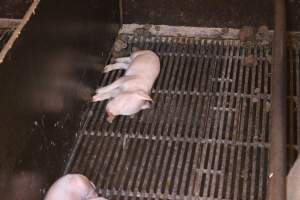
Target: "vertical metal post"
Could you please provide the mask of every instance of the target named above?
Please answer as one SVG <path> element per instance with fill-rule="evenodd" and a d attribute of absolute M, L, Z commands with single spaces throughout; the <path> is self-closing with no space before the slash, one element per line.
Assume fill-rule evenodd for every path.
<path fill-rule="evenodd" d="M 286 81 L 287 83 L 286 54 L 286 25 L 285 0 L 275 0 L 275 22 L 273 46 L 273 57 L 272 80 L 271 100 L 272 102 L 271 108 L 272 120 L 271 118 L 270 154 L 269 183 L 268 200 L 286 200 L 286 166 L 287 162 L 286 157 L 286 148 L 287 126 L 287 101 L 286 103 L 287 92 Z"/>
<path fill-rule="evenodd" d="M 123 0 L 119 0 L 119 13 L 120 17 L 119 15 L 120 20 L 119 24 L 120 22 L 120 27 L 122 27 L 124 22 L 123 21 Z"/>

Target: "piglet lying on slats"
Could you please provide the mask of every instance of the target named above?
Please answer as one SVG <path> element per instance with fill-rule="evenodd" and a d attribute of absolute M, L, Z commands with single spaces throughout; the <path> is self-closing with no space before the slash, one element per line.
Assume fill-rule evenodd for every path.
<path fill-rule="evenodd" d="M 135 52 L 129 57 L 120 58 L 116 59 L 116 63 L 114 64 L 107 65 L 104 70 L 105 74 L 106 73 L 113 70 L 120 69 L 125 69 L 126 71 L 125 75 L 107 86 L 100 88 L 96 90 L 96 94 L 93 98 L 93 101 L 101 101 L 107 99 L 111 99 L 108 103 L 106 107 L 106 111 L 108 115 L 107 120 L 111 123 L 116 115 L 133 115 L 141 110 L 146 109 L 150 107 L 149 101 L 153 101 L 149 95 L 151 91 L 153 85 L 160 71 L 160 61 L 158 56 L 153 52 L 148 50 L 144 50 Z"/>

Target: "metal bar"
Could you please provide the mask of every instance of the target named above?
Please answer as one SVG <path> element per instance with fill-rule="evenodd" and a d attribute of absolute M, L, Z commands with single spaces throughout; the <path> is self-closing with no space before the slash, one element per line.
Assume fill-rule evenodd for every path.
<path fill-rule="evenodd" d="M 119 22 L 122 27 L 123 23 L 123 0 L 119 0 L 119 19 L 120 21 Z"/>
<path fill-rule="evenodd" d="M 239 145 L 236 147 L 237 151 L 237 156 L 236 160 L 237 164 L 236 169 L 235 168 L 236 173 L 234 181 L 235 184 L 233 188 L 234 188 L 233 195 L 233 199 L 240 199 L 242 195 L 241 191 L 240 190 L 242 186 L 242 182 L 240 183 L 243 171 L 243 166 L 242 162 L 244 158 L 243 158 L 242 154 L 245 149 L 245 148 L 250 145 L 248 141 L 246 147 L 245 147 Z M 244 121 L 242 121 L 242 114 L 245 114 L 242 112 L 241 100 L 243 99 L 239 98 L 235 98 L 235 107 L 236 109 L 234 121 L 235 133 L 236 137 L 233 141 L 236 143 L 239 141 L 244 141 L 244 139 L 245 135 L 243 131 L 244 129 L 243 124 L 244 126 Z M 235 60 L 234 68 L 235 70 L 237 67 L 241 67 L 240 68 L 241 73 L 244 67 L 243 65 L 239 65 L 238 60 Z M 244 52 L 240 51 L 240 47 L 238 44 L 236 52 L 236 55 L 240 56 L 240 53 L 242 56 Z M 246 81 L 244 80 L 240 80 L 240 82 Z"/>
<path fill-rule="evenodd" d="M 262 199 L 266 197 L 266 193 L 265 189 L 266 185 L 266 181 L 265 181 L 267 176 L 264 172 L 266 167 L 262 167 L 267 165 L 267 157 L 266 157 L 264 152 L 268 152 L 268 148 L 261 148 L 260 172 L 259 173 L 259 186 L 258 199 Z M 261 116 L 260 139 L 259 141 L 265 142 L 267 141 L 266 134 L 267 136 L 266 130 L 268 130 L 267 123 L 267 117 L 269 112 L 269 108 L 270 102 L 267 100 L 263 99 L 262 102 L 262 111 Z M 262 82 L 263 80 L 262 90 L 263 92 L 267 92 L 267 78 L 268 74 L 266 73 L 268 68 L 269 62 L 265 59 L 262 64 Z M 268 52 L 264 47 L 264 55 L 268 54 Z"/>
<path fill-rule="evenodd" d="M 287 119 L 288 123 L 288 127 L 287 132 L 288 130 L 287 140 L 287 144 L 296 144 L 297 146 L 297 132 L 296 128 L 297 124 L 296 119 L 296 103 L 295 99 L 288 99 L 287 103 L 288 105 L 288 115 Z M 296 70 L 295 61 L 295 51 L 292 47 L 288 49 L 287 57 L 288 81 L 288 94 L 291 95 L 297 95 L 296 92 L 296 73 L 295 68 Z M 295 150 L 291 149 L 288 149 L 287 162 L 287 170 L 289 171 L 292 166 L 294 163 L 297 157 L 297 155 L 295 155 Z"/>
<path fill-rule="evenodd" d="M 163 55 L 161 59 L 163 60 L 162 69 L 162 73 L 164 73 L 169 63 L 169 58 L 171 57 L 166 56 L 168 57 L 163 57 Z M 166 45 L 163 45 L 161 50 L 163 51 L 163 50 L 167 48 L 168 50 L 169 52 L 171 48 L 171 47 L 172 46 L 167 44 L 169 44 L 170 40 L 169 40 Z M 162 83 L 162 80 L 167 80 L 165 79 L 159 79 L 157 82 L 158 86 L 159 85 Z M 162 100 L 164 100 L 163 103 L 166 103 L 167 102 L 167 98 L 166 97 Z M 136 188 L 133 188 L 135 192 L 138 192 L 137 187 L 136 189 L 137 183 L 135 187 Z M 166 157 L 165 160 L 167 160 L 168 153 L 167 155 L 166 153 Z M 170 106 L 170 101 L 168 105 Z M 145 144 L 147 143 L 145 139 Z M 168 45 L 168 48 L 166 47 Z M 161 135 L 163 135 L 162 132 Z M 161 171 L 166 171 L 164 170 L 163 170 Z M 163 140 L 166 141 L 165 139 Z M 160 84 L 158 84 L 159 82 Z M 167 109 L 169 109 L 168 107 Z M 165 138 L 165 136 L 163 137 Z M 167 118 L 168 120 L 168 117 Z M 170 142 L 171 144 L 171 141 Z"/>
<path fill-rule="evenodd" d="M 297 96 L 297 100 L 296 104 L 297 108 L 297 127 L 296 129 L 298 134 L 297 135 L 298 152 L 299 154 L 300 148 L 300 46 L 298 46 L 296 50 L 296 59 L 295 63 L 296 67 L 296 80 L 295 80 L 297 88 L 296 90 Z"/>
<path fill-rule="evenodd" d="M 198 119 L 200 123 L 199 128 L 202 128 L 204 124 L 204 112 L 206 112 L 205 103 L 208 98 L 203 97 L 203 98 L 197 96 L 197 102 L 196 111 L 194 116 L 196 120 L 193 124 L 194 125 L 191 130 L 192 133 L 191 136 L 197 138 L 198 142 L 200 140 L 198 139 L 201 134 L 197 129 Z M 196 184 L 198 179 L 197 178 L 199 175 L 198 170 L 193 170 L 197 168 L 198 160 L 198 155 L 200 155 L 201 149 L 202 144 L 201 146 L 199 143 L 196 143 L 194 158 L 192 167 L 193 171 L 191 173 L 190 182 L 189 193 L 189 197 L 193 196 L 195 192 L 195 187 L 196 189 L 200 187 Z M 203 68 L 204 58 L 202 57 L 199 58 L 198 57 L 196 63 L 195 81 L 194 85 L 192 87 L 194 91 L 199 90 L 200 90 L 201 79 L 199 79 L 203 71 Z M 197 41 L 196 46 L 196 53 L 198 54 L 202 54 L 204 50 L 203 46 L 201 45 L 204 44 L 200 41 Z"/>
<path fill-rule="evenodd" d="M 272 85 L 271 94 L 272 94 L 271 115 L 272 113 L 271 124 L 270 148 L 269 173 L 269 181 L 268 200 L 286 200 L 286 150 L 287 118 L 287 105 L 286 98 L 287 94 L 286 81 L 287 81 L 286 74 L 286 32 L 286 27 L 285 0 L 275 0 L 275 26 L 274 30 L 273 51 Z"/>
<path fill-rule="evenodd" d="M 249 123 L 247 135 L 247 141 L 249 142 L 253 141 L 251 132 L 252 132 L 253 128 L 255 133 L 256 129 L 255 127 L 256 123 L 256 120 L 257 116 L 255 115 L 257 110 L 257 99 L 253 96 L 250 101 L 250 109 L 249 117 L 248 119 L 250 123 Z M 250 170 L 251 171 L 253 175 L 249 178 L 250 198 L 251 200 L 255 200 L 255 185 L 256 187 L 255 180 L 255 166 L 256 165 L 252 164 L 256 162 L 256 149 L 255 147 L 251 147 L 250 150 L 252 156 L 250 162 L 248 170 Z M 256 70 L 256 66 L 255 66 L 250 67 L 251 76 L 250 74 L 251 80 L 251 86 L 249 87 L 248 88 L 251 93 L 255 93 L 254 92 L 256 88 L 255 83 Z M 250 54 L 254 54 L 256 52 L 256 48 L 255 48 L 253 53 L 252 50 L 254 49 L 250 49 Z"/>
<path fill-rule="evenodd" d="M 70 157 L 66 167 L 65 166 L 64 174 L 67 174 L 71 169 L 71 165 L 72 167 L 73 163 L 76 159 L 76 156 L 79 154 L 76 154 L 72 153 Z M 83 135 L 84 134 L 80 134 L 79 137 L 78 137 L 73 149 L 73 152 L 77 152 L 79 148 L 82 141 Z"/>
<path fill-rule="evenodd" d="M 221 169 L 220 186 L 218 189 L 218 198 L 225 198 L 226 193 L 228 176 L 226 173 L 227 169 L 228 171 L 227 160 L 230 158 L 229 147 L 233 145 L 223 145 L 224 150 L 223 151 L 223 155 L 221 161 Z M 227 116 L 227 121 L 226 119 L 225 123 L 226 124 L 224 128 L 226 133 L 222 133 L 222 138 L 226 139 L 224 140 L 229 140 L 230 135 L 230 131 L 234 116 L 233 117 L 233 112 L 229 112 Z M 227 69 L 228 73 L 227 76 L 230 77 L 230 73 L 234 65 L 234 61 L 231 56 L 234 56 L 234 48 L 231 44 L 231 43 L 226 44 L 230 46 L 228 50 L 229 52 L 229 59 L 226 60 L 228 71 Z M 241 79 L 238 79 L 238 77 L 242 77 L 237 73 L 236 69 L 238 68 L 233 69 L 235 71 L 234 75 L 237 76 L 232 78 L 235 80 L 231 88 L 231 91 L 235 90 L 234 89 L 234 84 L 241 85 Z M 234 97 L 231 96 L 229 101 L 229 107 L 233 107 L 233 105 Z M 227 83 L 224 90 L 229 90 L 229 84 Z M 240 69 L 240 73 L 241 75 L 241 71 Z"/>
<path fill-rule="evenodd" d="M 214 185 L 212 192 L 216 198 L 219 193 L 218 191 L 222 186 L 222 179 L 224 176 L 224 171 L 221 170 L 222 166 L 222 157 L 224 154 L 224 145 L 215 143 L 217 144 L 217 148 L 216 153 L 217 156 L 214 168 L 219 173 L 214 173 L 212 183 L 212 185 Z M 228 60 L 229 55 L 229 51 L 230 47 L 229 42 L 226 42 L 224 45 L 225 59 L 222 59 L 222 67 L 220 68 L 223 68 L 219 75 L 220 78 L 221 76 L 221 82 L 219 87 L 219 91 L 229 91 L 229 82 L 224 80 L 231 77 L 230 76 L 232 69 L 232 67 L 227 63 L 232 62 Z M 222 139 L 223 137 L 223 132 L 224 124 L 226 127 L 227 123 L 226 116 L 228 116 L 228 111 L 225 110 L 221 112 L 222 116 L 217 129 L 218 139 Z M 232 105 L 225 105 L 229 102 L 228 101 L 227 95 L 224 95 L 222 99 L 221 97 L 222 102 L 221 104 L 227 107 L 227 106 L 231 109 Z M 235 66 L 235 71 L 236 69 L 236 64 Z"/>
<path fill-rule="evenodd" d="M 195 194 L 203 196 L 202 195 L 204 187 L 204 185 L 202 185 L 202 178 L 204 181 L 203 174 L 206 176 L 203 171 L 204 171 L 204 166 L 205 160 L 208 155 L 207 150 L 211 145 L 205 143 L 202 148 L 202 152 L 200 153 L 199 158 L 197 169 L 197 176 L 196 183 L 197 187 L 195 187 Z M 204 80 L 205 81 L 201 83 L 201 89 L 204 91 L 211 91 L 212 89 L 213 82 L 210 78 L 214 77 L 214 68 L 216 67 L 210 67 L 210 62 L 209 64 L 210 59 L 206 58 L 206 60 L 204 57 L 204 61 L 203 63 L 204 67 L 206 70 L 205 74 L 207 75 Z M 204 115 L 206 116 L 203 123 L 204 123 L 202 129 L 204 130 L 200 132 L 200 137 L 203 138 L 208 139 L 207 128 L 209 126 L 212 116 L 211 116 L 213 112 L 210 113 L 211 107 L 212 98 L 210 95 L 207 99 L 207 108 Z M 204 41 L 204 47 L 203 45 L 204 53 L 211 55 L 217 55 L 217 48 L 212 45 L 211 43 L 207 43 L 207 41 Z"/>
<path fill-rule="evenodd" d="M 218 133 L 217 131 L 222 113 L 222 112 L 226 112 L 226 109 L 219 109 L 227 106 L 223 104 L 222 105 L 221 101 L 223 98 L 222 96 L 218 97 L 215 96 L 212 102 L 213 102 L 212 108 L 213 108 L 211 112 L 213 115 L 213 123 L 210 124 L 209 131 L 209 138 L 217 138 Z M 216 143 L 212 143 L 211 145 L 210 143 L 210 150 L 208 154 L 208 162 L 205 168 L 207 170 L 211 173 L 207 174 L 206 183 L 207 183 L 205 188 L 204 189 L 204 195 L 202 196 L 209 197 L 210 195 L 211 187 L 215 187 L 212 183 L 212 178 L 215 174 L 219 174 L 217 170 L 214 169 L 214 162 L 216 155 L 216 150 L 218 145 Z M 212 77 L 216 78 L 218 77 L 224 67 L 219 63 L 221 63 L 219 59 L 217 57 L 215 60 L 214 66 L 216 69 L 215 75 Z M 217 44 L 219 49 L 218 51 L 218 55 L 223 53 L 224 49 L 225 49 L 224 44 L 222 41 L 219 45 L 219 43 Z M 217 89 L 217 85 L 218 85 L 215 81 L 213 89 L 214 93 Z"/>
<path fill-rule="evenodd" d="M 256 163 L 259 162 L 258 155 L 258 149 L 257 147 L 253 147 L 253 156 L 252 169 L 251 169 L 253 176 L 252 174 L 251 181 L 251 199 L 256 200 L 258 199 L 257 195 L 257 191 L 258 181 L 256 175 L 257 174 L 259 174 Z M 261 100 L 254 100 L 255 96 L 253 99 L 253 109 L 252 118 L 253 116 L 253 123 L 251 128 L 253 129 L 254 137 L 251 133 L 250 139 L 250 141 L 253 141 L 258 134 L 259 129 L 258 124 L 261 119 L 260 118 L 260 108 Z M 258 63 L 257 65 L 252 67 L 253 70 L 252 73 L 253 76 L 251 92 L 255 94 L 255 90 L 260 89 L 256 84 L 256 77 L 258 77 L 259 71 L 258 69 L 262 66 Z M 258 49 L 256 46 L 254 49 L 254 57 L 257 57 Z"/>
<path fill-rule="evenodd" d="M 5 45 L 9 39 L 13 32 L 11 29 L 6 29 L 8 30 L 4 30 L 3 32 L 0 32 L 0 53 L 2 49 Z"/>
<path fill-rule="evenodd" d="M 216 144 L 234 145 L 245 146 L 257 147 L 268 148 L 269 144 L 262 142 L 249 142 L 237 141 L 233 141 L 226 139 L 218 139 L 212 138 L 214 139 L 209 139 L 201 138 L 201 141 L 199 141 L 199 138 L 195 137 L 190 137 L 186 138 L 174 136 L 163 136 L 165 137 L 159 136 L 141 136 L 139 132 L 135 132 L 131 134 L 123 133 L 122 132 L 116 133 L 112 132 L 112 133 L 105 132 L 107 133 L 99 134 L 97 132 L 97 136 L 113 137 L 117 137 L 122 140 L 122 138 L 126 135 L 127 140 L 128 139 L 132 139 L 136 138 L 144 140 L 154 141 L 158 140 L 162 140 L 180 142 L 185 142 L 205 144 L 205 143 Z M 288 145 L 288 148 L 293 149 L 297 148 L 296 145 Z M 202 98 L 201 100 L 198 100 L 205 104 L 207 100 L 205 101 L 204 102 Z M 91 133 L 95 134 L 92 131 Z"/>
<path fill-rule="evenodd" d="M 132 162 L 136 163 L 130 168 L 133 168 L 131 174 L 128 175 L 131 176 L 127 179 L 129 180 L 127 184 L 131 191 L 133 191 L 135 186 L 134 187 L 134 182 L 135 184 L 138 173 L 138 168 L 140 165 L 143 154 L 139 155 L 139 152 L 143 150 L 145 150 L 146 149 L 141 147 L 141 143 L 144 143 L 144 141 L 140 141 L 139 143 L 138 150 L 136 153 L 135 161 Z M 156 38 L 154 42 L 155 43 L 155 47 L 156 51 L 160 51 L 159 50 L 161 46 L 161 41 Z M 129 133 L 134 132 L 136 132 L 137 129 L 140 129 L 140 125 L 142 124 L 136 122 L 135 120 L 132 126 L 134 126 L 134 123 L 139 125 L 135 126 L 135 130 L 129 131 Z M 161 65 L 163 66 L 162 72 L 165 68 L 165 65 Z"/>

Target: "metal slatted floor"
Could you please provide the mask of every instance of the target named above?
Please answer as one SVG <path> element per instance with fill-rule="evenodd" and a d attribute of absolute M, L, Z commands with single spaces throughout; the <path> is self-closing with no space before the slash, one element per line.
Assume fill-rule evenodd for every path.
<path fill-rule="evenodd" d="M 155 103 L 152 109 L 140 112 L 133 117 L 119 117 L 111 124 L 106 122 L 105 109 L 106 102 L 91 104 L 84 117 L 83 130 L 78 140 L 66 170 L 68 172 L 86 174 L 95 184 L 100 194 L 110 199 L 208 199 L 252 199 L 256 200 L 265 199 L 268 173 L 268 161 L 270 109 L 271 57 L 271 46 L 247 45 L 235 40 L 217 40 L 175 37 L 153 37 L 147 38 L 128 35 L 128 51 L 133 47 L 154 50 L 161 58 L 161 72 L 151 93 Z M 297 155 L 296 140 L 296 132 L 300 130 L 299 113 L 297 109 L 300 82 L 299 61 L 300 49 L 294 48 L 289 51 L 290 82 L 289 87 L 289 134 L 288 139 L 289 167 Z M 123 71 L 116 71 L 105 75 L 101 74 L 101 86 L 108 84 L 122 75 Z M 247 58 L 252 55 L 255 59 L 255 64 L 245 64 Z"/>

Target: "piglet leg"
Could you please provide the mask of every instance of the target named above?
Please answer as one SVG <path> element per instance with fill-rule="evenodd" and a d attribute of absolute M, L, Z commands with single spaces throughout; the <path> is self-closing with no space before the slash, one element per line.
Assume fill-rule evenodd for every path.
<path fill-rule="evenodd" d="M 109 93 L 113 93 L 117 91 L 121 92 L 125 82 L 129 80 L 135 79 L 137 77 L 135 76 L 124 76 L 111 83 L 111 84 L 104 87 L 100 88 L 96 90 L 96 94 L 97 95 L 93 96 L 93 101 L 100 101 L 96 99 L 100 99 L 102 98 L 101 96 L 105 94 L 106 98 L 107 97 Z"/>
<path fill-rule="evenodd" d="M 119 94 L 120 94 L 121 90 L 120 88 L 117 88 L 113 90 L 112 91 L 107 93 L 97 94 L 94 96 L 93 97 L 93 102 L 100 101 L 101 101 L 115 97 Z"/>
<path fill-rule="evenodd" d="M 105 66 L 104 71 L 104 73 L 111 72 L 109 71 L 120 69 L 127 69 L 129 65 L 130 64 L 124 63 L 114 63 L 116 64 L 112 64 Z"/>
<path fill-rule="evenodd" d="M 94 96 L 93 97 L 92 101 L 94 102 L 101 101 L 112 98 L 113 97 L 112 93 L 108 92 L 109 93 L 98 94 Z"/>
<path fill-rule="evenodd" d="M 132 58 L 130 57 L 120 57 L 122 58 L 117 58 L 114 60 L 118 63 L 127 63 L 128 64 L 132 62 Z"/>
<path fill-rule="evenodd" d="M 115 116 L 108 116 L 107 118 L 107 122 L 112 123 L 115 118 Z"/>
<path fill-rule="evenodd" d="M 149 102 L 145 102 L 142 106 L 141 108 L 142 110 L 149 109 L 151 106 Z"/>

